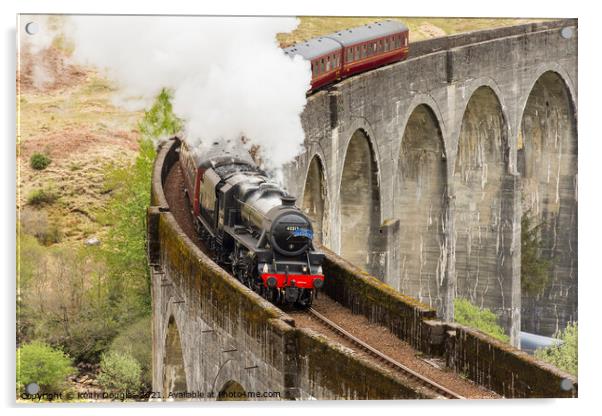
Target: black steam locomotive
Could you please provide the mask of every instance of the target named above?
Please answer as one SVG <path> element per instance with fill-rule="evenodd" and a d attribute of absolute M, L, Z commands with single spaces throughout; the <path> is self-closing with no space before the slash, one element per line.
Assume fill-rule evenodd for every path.
<path fill-rule="evenodd" d="M 323 253 L 315 250 L 312 242 L 313 232 L 310 220 L 295 205 L 295 199 L 270 180 L 262 170 L 258 168 L 246 151 L 224 150 L 222 146 L 214 146 L 215 150 L 203 151 L 202 155 L 190 148 L 182 140 L 180 150 L 180 162 L 185 184 L 185 189 L 197 231 L 218 263 L 231 269 L 233 275 L 247 286 L 275 304 L 287 304 L 307 309 L 312 303 L 316 291 L 325 284 L 322 269 Z"/>

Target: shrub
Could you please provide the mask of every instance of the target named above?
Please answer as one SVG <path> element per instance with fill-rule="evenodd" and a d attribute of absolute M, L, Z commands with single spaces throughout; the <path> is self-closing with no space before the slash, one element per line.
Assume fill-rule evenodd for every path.
<path fill-rule="evenodd" d="M 540 293 L 548 286 L 551 269 L 551 262 L 543 257 L 541 253 L 543 246 L 540 236 L 540 229 L 544 223 L 533 224 L 532 213 L 528 211 L 523 214 L 521 221 L 521 289 L 525 294 L 532 295 L 536 295 Z"/>
<path fill-rule="evenodd" d="M 39 243 L 46 246 L 60 242 L 62 236 L 57 226 L 49 223 L 47 212 L 44 210 L 37 210 L 27 206 L 19 211 L 19 218 L 21 227 L 20 232 L 33 236 L 37 239 Z"/>
<path fill-rule="evenodd" d="M 53 204 L 58 198 L 58 195 L 54 191 L 46 189 L 38 189 L 29 194 L 27 201 L 29 205 L 36 206 L 40 206 Z"/>
<path fill-rule="evenodd" d="M 139 389 L 141 385 L 140 380 L 141 372 L 141 368 L 138 362 L 131 355 L 115 352 L 110 352 L 107 354 L 103 354 L 101 361 L 98 379 L 99 384 L 107 391 L 118 393 L 123 393 L 127 391 L 135 391 Z"/>
<path fill-rule="evenodd" d="M 35 152 L 30 158 L 30 165 L 33 169 L 38 170 L 43 170 L 49 166 L 52 161 L 50 157 L 42 153 Z"/>
<path fill-rule="evenodd" d="M 490 310 L 486 308 L 481 309 L 471 303 L 469 300 L 461 298 L 456 298 L 454 302 L 455 314 L 455 320 L 459 323 L 479 330 L 501 341 L 508 342 L 509 338 L 504 332 L 503 328 L 498 324 L 496 315 Z"/>
<path fill-rule="evenodd" d="M 141 381 L 144 387 L 150 388 L 152 381 L 152 345 L 151 322 L 151 318 L 147 316 L 140 319 L 122 331 L 114 340 L 109 351 L 113 352 L 131 355 L 140 364 L 141 370 Z"/>
<path fill-rule="evenodd" d="M 564 331 L 560 331 L 554 336 L 564 342 L 560 345 L 556 345 L 541 349 L 535 350 L 535 356 L 554 365 L 559 368 L 573 375 L 577 376 L 578 372 L 578 323 L 569 323 Z"/>
<path fill-rule="evenodd" d="M 20 347 L 17 351 L 17 387 L 20 393 L 24 391 L 25 387 L 30 383 L 36 382 L 40 387 L 40 393 L 60 393 L 66 386 L 66 378 L 76 372 L 72 366 L 71 359 L 65 354 L 61 350 L 55 349 L 44 343 L 39 341 L 34 341 Z"/>

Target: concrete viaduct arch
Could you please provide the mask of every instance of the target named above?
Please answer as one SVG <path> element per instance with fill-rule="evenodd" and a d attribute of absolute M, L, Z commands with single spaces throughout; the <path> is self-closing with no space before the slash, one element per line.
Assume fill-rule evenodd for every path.
<path fill-rule="evenodd" d="M 328 214 L 330 205 L 328 187 L 325 176 L 324 162 L 320 156 L 317 154 L 312 157 L 305 176 L 304 187 L 300 201 L 300 205 L 303 210 L 312 220 L 314 228 L 314 241 L 321 244 L 329 240 L 329 221 Z"/>
<path fill-rule="evenodd" d="M 325 181 L 330 192 L 329 235 L 323 243 L 337 253 L 344 253 L 344 214 L 349 209 L 338 196 L 349 142 L 358 129 L 366 131 L 375 154 L 378 168 L 378 200 L 371 201 L 380 211 L 380 225 L 373 228 L 375 243 L 370 253 L 345 253 L 347 257 L 391 286 L 432 306 L 446 319 L 453 319 L 453 299 L 457 296 L 467 297 L 477 304 L 495 310 L 515 343 L 521 326 L 521 308 L 534 319 L 523 323 L 526 330 L 552 335 L 562 320 L 577 319 L 576 172 L 576 130 L 567 126 L 576 126 L 577 33 L 567 38 L 561 35 L 562 27 L 577 25 L 575 21 L 565 20 L 454 36 L 415 44 L 409 60 L 348 79 L 311 97 L 301 117 L 306 136 L 306 152 L 286 169 L 285 182 L 290 191 L 299 194 L 306 186 L 303 180 L 313 157 L 318 154 L 323 163 Z M 524 176 L 524 155 L 529 141 L 525 134 L 533 134 L 534 109 L 539 106 L 537 98 L 529 99 L 534 90 L 536 97 L 552 94 L 556 113 L 564 138 L 562 150 L 555 153 L 561 167 L 557 177 L 561 196 L 557 208 L 538 211 L 538 218 L 554 218 L 543 237 L 558 259 L 548 289 L 534 296 L 521 293 L 521 218 L 529 205 L 523 202 L 526 187 L 538 188 L 540 197 L 544 194 L 542 180 L 538 186 Z M 408 159 L 428 150 L 410 142 L 421 133 L 426 138 L 441 135 L 440 147 L 429 150 L 443 154 L 436 164 L 433 153 L 415 168 L 420 174 L 410 182 Z M 574 234 L 566 247 L 554 246 L 554 234 Z M 551 118 L 544 136 L 550 138 L 555 135 Z M 430 221 L 418 231 L 412 218 L 419 222 Z M 558 74 L 557 83 L 551 83 L 550 73 Z M 558 85 L 565 85 L 565 93 L 557 89 Z"/>

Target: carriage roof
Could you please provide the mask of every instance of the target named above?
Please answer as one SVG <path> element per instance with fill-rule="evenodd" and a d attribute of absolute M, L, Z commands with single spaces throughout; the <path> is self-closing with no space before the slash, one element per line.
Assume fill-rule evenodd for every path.
<path fill-rule="evenodd" d="M 393 34 L 403 32 L 408 30 L 407 26 L 402 22 L 395 20 L 383 20 L 357 27 L 343 30 L 298 43 L 284 49 L 285 54 L 290 56 L 299 55 L 305 59 L 310 60 L 337 50 L 344 46 L 348 46 Z"/>

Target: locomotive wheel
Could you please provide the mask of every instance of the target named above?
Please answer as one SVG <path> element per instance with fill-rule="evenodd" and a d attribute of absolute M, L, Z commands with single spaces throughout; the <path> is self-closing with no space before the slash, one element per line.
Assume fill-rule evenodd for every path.
<path fill-rule="evenodd" d="M 312 306 L 314 295 L 313 297 L 313 292 L 314 291 L 305 289 L 298 299 L 295 303 L 295 306 L 302 309 L 306 309 Z"/>

